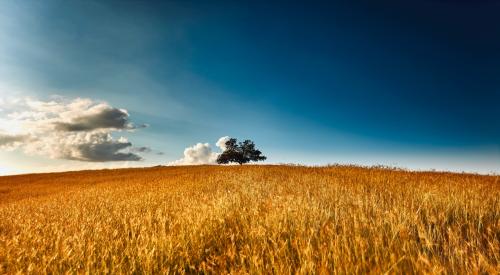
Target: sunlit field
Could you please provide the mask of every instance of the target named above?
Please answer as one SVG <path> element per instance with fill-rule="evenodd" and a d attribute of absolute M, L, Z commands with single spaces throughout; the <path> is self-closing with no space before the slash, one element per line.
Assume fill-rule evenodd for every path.
<path fill-rule="evenodd" d="M 500 269 L 500 177 L 428 172 L 422 173 L 383 169 L 339 166 L 311 168 L 296 166 L 251 166 L 202 166 L 92 171 L 0 177 L 0 273 L 198 273 L 351 273 L 487 273 L 496 274 Z"/>

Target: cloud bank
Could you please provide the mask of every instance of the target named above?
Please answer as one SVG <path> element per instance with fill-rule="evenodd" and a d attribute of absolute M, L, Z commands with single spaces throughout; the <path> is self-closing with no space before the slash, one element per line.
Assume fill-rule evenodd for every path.
<path fill-rule="evenodd" d="M 137 126 L 130 122 L 129 115 L 126 110 L 113 107 L 104 102 L 96 102 L 90 99 L 78 98 L 70 101 L 64 98 L 56 98 L 50 101 L 40 101 L 28 98 L 22 99 L 2 100 L 0 110 L 0 118 L 7 117 L 0 120 L 0 149 L 21 149 L 27 154 L 44 156 L 55 159 L 75 160 L 89 162 L 138 161 L 143 159 L 138 153 L 148 152 L 147 147 L 135 147 L 124 136 L 117 139 L 112 137 L 112 132 L 131 131 L 145 126 Z M 13 125 L 21 125 L 16 129 L 11 129 Z"/>
<path fill-rule="evenodd" d="M 187 147 L 184 151 L 184 156 L 180 159 L 169 163 L 169 165 L 196 165 L 211 164 L 215 164 L 218 156 L 219 156 L 220 152 L 213 152 L 211 147 L 209 143 L 198 143 L 190 147 Z M 226 141 L 231 137 L 225 136 L 220 138 L 215 144 L 219 148 L 223 151 L 225 150 L 225 145 Z"/>

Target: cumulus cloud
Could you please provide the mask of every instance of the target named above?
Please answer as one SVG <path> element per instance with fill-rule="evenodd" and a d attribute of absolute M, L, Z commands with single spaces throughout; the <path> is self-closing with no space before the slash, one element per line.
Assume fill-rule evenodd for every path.
<path fill-rule="evenodd" d="M 209 143 L 198 143 L 190 147 L 188 147 L 184 150 L 184 154 L 182 158 L 175 161 L 169 163 L 169 165 L 194 165 L 211 164 L 215 164 L 218 156 L 220 155 L 220 152 L 214 152 L 211 147 Z M 227 136 L 221 138 L 216 142 L 216 146 L 220 148 L 223 152 L 225 149 L 225 142 L 230 138 Z"/>
<path fill-rule="evenodd" d="M 0 134 L 0 148 L 8 146 L 21 149 L 28 154 L 45 156 L 56 159 L 64 159 L 91 162 L 128 161 L 138 161 L 143 159 L 138 153 L 147 153 L 146 147 L 135 147 L 124 136 L 117 139 L 112 137 L 112 133 L 116 131 L 139 129 L 129 119 L 129 115 L 126 110 L 113 107 L 103 102 L 96 102 L 90 99 L 80 99 L 69 100 L 62 98 L 56 98 L 50 101 L 40 101 L 26 98 L 8 102 L 9 112 L 1 122 L 0 127 L 14 124 L 22 126 L 23 133 L 15 135 Z M 7 133 L 12 129 L 0 129 Z"/>
<path fill-rule="evenodd" d="M 57 130 L 66 131 L 90 131 L 98 129 L 132 129 L 133 127 L 128 121 L 128 114 L 126 110 L 114 108 L 109 108 L 105 107 L 104 109 L 100 110 L 94 114 L 86 115 L 74 118 L 71 122 L 58 122 L 54 123 Z"/>
<path fill-rule="evenodd" d="M 216 141 L 216 146 L 220 148 L 223 151 L 227 150 L 226 149 L 226 143 L 230 138 L 229 136 L 226 136 L 219 138 L 217 142 Z"/>
<path fill-rule="evenodd" d="M 88 161 L 102 162 L 111 161 L 138 161 L 143 158 L 138 155 L 130 152 L 121 152 L 121 150 L 131 147 L 133 145 L 129 142 L 123 142 L 110 140 L 100 143 L 93 143 L 81 144 L 77 146 L 77 155 L 68 157 L 70 159 Z"/>
<path fill-rule="evenodd" d="M 44 156 L 55 159 L 62 159 L 95 162 L 124 161 L 138 161 L 143 158 L 132 152 L 132 144 L 125 138 L 114 139 L 109 133 L 99 132 L 93 132 L 89 133 L 81 132 L 75 134 L 63 135 L 57 132 L 42 139 L 43 142 L 31 142 L 24 144 L 23 148 L 26 153 L 33 155 L 43 153 Z"/>

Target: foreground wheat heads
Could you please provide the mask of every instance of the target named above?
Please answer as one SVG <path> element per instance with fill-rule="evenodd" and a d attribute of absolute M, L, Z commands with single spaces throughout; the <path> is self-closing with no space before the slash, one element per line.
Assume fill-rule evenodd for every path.
<path fill-rule="evenodd" d="M 318 167 L 282 166 L 198 166 L 194 167 L 169 167 L 75 172 L 4 177 L 0 177 L 0 273 L 277 273 L 385 273 L 498 273 L 500 269 L 500 181 L 498 177 L 445 173 L 424 173 L 345 166 Z"/>

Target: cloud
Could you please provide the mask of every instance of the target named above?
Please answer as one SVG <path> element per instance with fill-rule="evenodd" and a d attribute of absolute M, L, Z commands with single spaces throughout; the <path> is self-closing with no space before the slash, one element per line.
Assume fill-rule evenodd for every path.
<path fill-rule="evenodd" d="M 117 161 L 138 161 L 143 159 L 140 156 L 130 152 L 119 152 L 122 150 L 130 147 L 133 145 L 129 142 L 123 142 L 110 140 L 105 142 L 99 143 L 93 143 L 81 144 L 77 146 L 78 155 L 68 157 L 68 159 L 72 159 L 77 160 L 98 162 Z"/>
<path fill-rule="evenodd" d="M 90 131 L 98 129 L 133 129 L 133 126 L 128 121 L 129 116 L 126 110 L 114 108 L 105 108 L 97 112 L 97 113 L 74 118 L 71 122 L 67 123 L 63 122 L 57 122 L 54 124 L 57 130 L 64 131 Z"/>
<path fill-rule="evenodd" d="M 26 153 L 32 155 L 40 155 L 55 159 L 64 159 L 91 162 L 138 161 L 143 159 L 138 153 L 148 153 L 148 147 L 135 147 L 124 136 L 117 139 L 113 138 L 112 133 L 117 131 L 137 129 L 144 126 L 135 126 L 129 119 L 129 115 L 126 110 L 113 107 L 104 102 L 96 102 L 90 99 L 77 98 L 71 101 L 61 97 L 57 97 L 50 101 L 40 101 L 29 98 L 18 99 L 8 102 L 2 102 L 3 106 L 9 107 L 6 115 L 7 119 L 0 120 L 0 127 L 9 128 L 12 124 L 21 125 L 22 132 L 15 135 L 9 134 L 0 134 L 0 149 L 11 148 L 20 148 Z M 0 129 L 6 132 L 12 132 L 12 129 Z"/>
<path fill-rule="evenodd" d="M 194 145 L 185 149 L 183 158 L 169 163 L 168 165 L 193 165 L 212 164 L 216 164 L 217 157 L 219 156 L 220 152 L 213 152 L 211 147 L 209 143 L 198 143 Z M 230 138 L 227 136 L 221 138 L 216 142 L 216 146 L 225 151 L 225 142 Z"/>
<path fill-rule="evenodd" d="M 43 139 L 43 142 L 31 142 L 24 145 L 24 151 L 31 155 L 40 154 L 40 152 L 52 159 L 62 159 L 82 161 L 93 162 L 128 161 L 138 161 L 143 158 L 132 152 L 132 144 L 126 139 L 122 137 L 118 139 L 113 139 L 109 133 L 97 132 L 89 133 L 81 132 L 74 134 L 66 135 L 62 135 L 58 132 Z"/>
<path fill-rule="evenodd" d="M 219 138 L 217 142 L 216 141 L 216 146 L 220 148 L 223 151 L 227 150 L 226 149 L 226 144 L 225 146 L 226 142 L 231 138 L 229 136 L 226 136 Z"/>
<path fill-rule="evenodd" d="M 148 153 L 152 152 L 152 149 L 148 147 L 135 147 L 131 149 L 133 150 L 131 151 L 144 153 Z"/>
<path fill-rule="evenodd" d="M 178 160 L 169 163 L 169 165 L 192 165 L 211 164 L 215 164 L 218 154 L 213 152 L 211 148 L 209 143 L 197 143 L 197 144 L 187 148 L 184 151 L 184 157 Z"/>
<path fill-rule="evenodd" d="M 14 135 L 4 134 L 0 133 L 0 148 L 5 148 L 14 147 L 20 144 L 29 138 L 28 137 L 27 135 Z"/>

